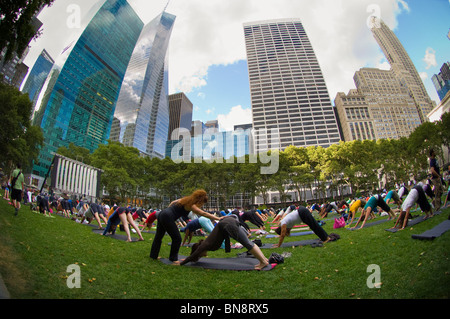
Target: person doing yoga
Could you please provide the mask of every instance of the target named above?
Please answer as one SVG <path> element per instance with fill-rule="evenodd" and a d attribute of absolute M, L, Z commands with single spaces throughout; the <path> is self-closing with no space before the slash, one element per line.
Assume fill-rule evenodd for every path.
<path fill-rule="evenodd" d="M 418 183 L 418 185 L 414 186 L 408 194 L 406 198 L 401 207 L 401 211 L 395 224 L 392 228 L 398 228 L 402 231 L 407 226 L 410 215 L 411 208 L 417 203 L 422 211 L 425 212 L 425 219 L 433 216 L 433 210 L 431 206 L 426 197 L 426 194 L 422 187 L 423 183 Z"/>
<path fill-rule="evenodd" d="M 304 223 L 308 225 L 310 228 L 322 241 L 324 243 L 328 242 L 330 239 L 329 235 L 326 232 L 318 223 L 311 213 L 310 210 L 303 206 L 299 206 L 297 209 L 297 212 L 293 212 L 289 214 L 281 220 L 280 225 L 275 231 L 280 236 L 278 244 L 274 244 L 274 248 L 280 247 L 283 242 L 285 237 L 290 235 L 290 231 L 295 225 Z"/>
<path fill-rule="evenodd" d="M 230 253 L 230 237 L 242 244 L 252 255 L 258 259 L 259 263 L 255 267 L 256 270 L 261 270 L 270 263 L 264 255 L 259 247 L 253 242 L 248 239 L 248 234 L 241 225 L 237 216 L 233 214 L 222 218 L 205 240 L 200 240 L 200 242 L 193 245 L 191 255 L 184 259 L 181 263 L 181 266 L 189 262 L 197 262 L 201 257 L 206 256 L 207 251 L 214 251 L 219 249 L 224 241 L 225 239 L 225 251 Z"/>
<path fill-rule="evenodd" d="M 157 219 L 157 227 L 156 234 L 153 241 L 150 253 L 150 258 L 154 259 L 158 259 L 159 252 L 162 244 L 162 240 L 166 232 L 168 233 L 172 240 L 169 258 L 174 264 L 179 264 L 178 258 L 178 254 L 182 240 L 180 233 L 175 221 L 181 217 L 187 217 L 190 212 L 191 211 L 197 215 L 206 217 L 212 220 L 220 220 L 221 218 L 206 212 L 200 208 L 206 203 L 208 199 L 206 191 L 202 190 L 196 190 L 189 196 L 187 196 L 172 202 L 168 207 L 160 212 Z"/>

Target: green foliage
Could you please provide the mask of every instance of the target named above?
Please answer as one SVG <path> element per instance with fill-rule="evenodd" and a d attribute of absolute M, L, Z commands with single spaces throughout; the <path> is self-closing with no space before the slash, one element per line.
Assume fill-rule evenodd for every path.
<path fill-rule="evenodd" d="M 269 156 L 276 156 L 278 161 L 278 170 L 272 174 L 261 174 L 261 168 L 265 165 L 259 159 L 255 162 L 248 155 L 242 158 L 219 162 L 203 162 L 175 163 L 169 158 L 161 159 L 140 158 L 138 150 L 113 141 L 101 146 L 93 153 L 89 154 L 88 150 L 71 145 L 67 148 L 61 148 L 58 152 L 65 156 L 84 161 L 104 171 L 101 178 L 102 184 L 113 199 L 121 202 L 127 199 L 143 199 L 153 207 L 160 207 L 164 198 L 170 201 L 190 193 L 197 188 L 205 189 L 210 196 L 213 206 L 221 209 L 226 208 L 226 202 L 233 195 L 243 193 L 252 199 L 260 194 L 267 205 L 269 191 L 277 191 L 281 205 L 285 205 L 295 199 L 288 197 L 288 191 L 296 190 L 299 202 L 303 202 L 309 189 L 315 196 L 315 200 L 325 200 L 328 189 L 333 197 L 343 193 L 344 187 L 351 187 L 354 194 L 364 194 L 368 192 L 375 192 L 384 187 L 393 188 L 395 183 L 406 182 L 412 177 L 419 179 L 425 177 L 428 169 L 427 157 L 430 147 L 440 151 L 440 145 L 445 144 L 450 117 L 445 114 L 440 121 L 435 123 L 425 123 L 416 129 L 408 139 L 404 137 L 398 140 L 372 140 L 341 142 L 326 148 L 315 146 L 303 148 L 291 146 L 282 151 L 272 151 Z M 381 175 L 386 179 L 386 185 L 380 185 Z"/>
<path fill-rule="evenodd" d="M 17 88 L 0 83 L 0 165 L 5 168 L 7 175 L 14 168 L 16 163 L 21 162 L 23 168 L 31 167 L 31 162 L 37 158 L 40 148 L 43 144 L 43 135 L 41 129 L 35 126 L 31 126 L 30 118 L 32 111 L 32 104 L 27 94 L 22 94 Z"/>
<path fill-rule="evenodd" d="M 52 4 L 55 0 L 21 0 L 7 1 L 1 0 L 0 13 L 1 18 L 0 23 L 0 51 L 6 48 L 5 60 L 11 60 L 13 52 L 17 52 L 20 57 L 31 40 L 40 36 L 40 34 L 33 25 L 32 19 L 40 10 L 43 6 Z"/>

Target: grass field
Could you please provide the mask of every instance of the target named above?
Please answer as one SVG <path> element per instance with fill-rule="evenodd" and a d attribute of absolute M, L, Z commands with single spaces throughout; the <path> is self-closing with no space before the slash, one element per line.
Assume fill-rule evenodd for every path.
<path fill-rule="evenodd" d="M 168 265 L 148 258 L 154 234 L 144 233 L 145 241 L 129 243 L 93 233 L 92 228 L 59 216 L 49 218 L 31 211 L 28 206 L 23 206 L 18 216 L 14 216 L 14 209 L 4 199 L 0 199 L 0 272 L 12 299 L 226 299 L 416 299 L 448 299 L 450 294 L 450 231 L 431 241 L 411 239 L 411 234 L 419 234 L 431 228 L 448 218 L 450 208 L 444 209 L 443 213 L 412 227 L 396 233 L 391 233 L 384 230 L 392 225 L 391 221 L 375 226 L 353 231 L 342 228 L 333 230 L 333 220 L 328 220 L 324 227 L 327 232 L 340 234 L 341 239 L 316 248 L 308 246 L 293 248 L 280 248 L 263 250 L 267 257 L 272 252 L 291 252 L 292 256 L 270 271 L 220 271 Z M 81 288 L 68 288 L 67 279 L 72 273 L 67 267 L 76 263 L 80 268 Z M 368 288 L 367 281 L 372 272 L 368 270 L 368 265 L 379 265 L 381 285 L 377 288 Z M 223 250 L 209 253 L 210 257 L 233 257 L 243 249 L 226 254 Z M 170 237 L 165 235 L 161 251 L 161 257 L 168 257 Z M 313 234 L 299 237 L 288 237 L 285 241 L 316 238 Z M 180 254 L 189 255 L 189 249 L 181 246 Z M 262 238 L 263 242 L 274 243 L 278 240 Z"/>

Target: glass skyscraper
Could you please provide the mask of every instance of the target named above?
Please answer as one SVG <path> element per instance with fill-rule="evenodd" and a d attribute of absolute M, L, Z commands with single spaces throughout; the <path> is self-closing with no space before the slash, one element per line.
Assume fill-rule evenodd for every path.
<path fill-rule="evenodd" d="M 61 146 L 68 146 L 70 142 L 93 151 L 108 139 L 117 99 L 128 64 L 137 40 L 144 24 L 126 0 L 106 0 L 84 30 L 71 51 L 58 76 L 40 107 L 38 120 L 36 124 L 40 125 L 44 133 L 44 146 L 40 153 L 39 160 L 34 166 L 33 175 L 45 176 L 51 164 L 53 154 Z"/>
<path fill-rule="evenodd" d="M 112 126 L 110 139 L 138 149 L 142 155 L 151 157 L 164 158 L 169 126 L 168 74 L 168 48 L 170 37 L 175 20 L 175 16 L 166 12 L 163 12 L 143 28 L 136 45 L 126 72 L 114 115 L 114 121 Z"/>
<path fill-rule="evenodd" d="M 35 106 L 44 83 L 48 76 L 55 62 L 45 49 L 44 49 L 39 56 L 36 61 L 22 89 L 22 93 L 28 93 L 29 97 L 33 104 L 33 108 Z"/>
<path fill-rule="evenodd" d="M 317 145 L 327 147 L 341 140 L 334 108 L 331 103 L 325 81 L 315 54 L 302 24 L 299 19 L 279 19 L 258 22 L 244 23 L 244 31 L 248 63 L 252 109 L 253 128 L 255 132 L 254 146 L 256 153 L 270 149 L 284 149 L 291 145 L 299 147 L 313 146 Z M 270 136 L 264 139 L 264 131 L 269 132 L 278 130 L 279 136 L 279 141 L 271 142 Z"/>

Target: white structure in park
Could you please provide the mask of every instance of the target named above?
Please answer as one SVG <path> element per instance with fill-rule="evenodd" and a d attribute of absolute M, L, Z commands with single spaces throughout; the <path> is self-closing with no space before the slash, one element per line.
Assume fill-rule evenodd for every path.
<path fill-rule="evenodd" d="M 70 196 L 75 195 L 78 197 L 83 196 L 92 201 L 93 200 L 97 199 L 100 192 L 100 178 L 102 170 L 71 159 L 55 153 L 55 156 L 51 173 L 51 187 L 55 193 L 66 193 Z"/>

